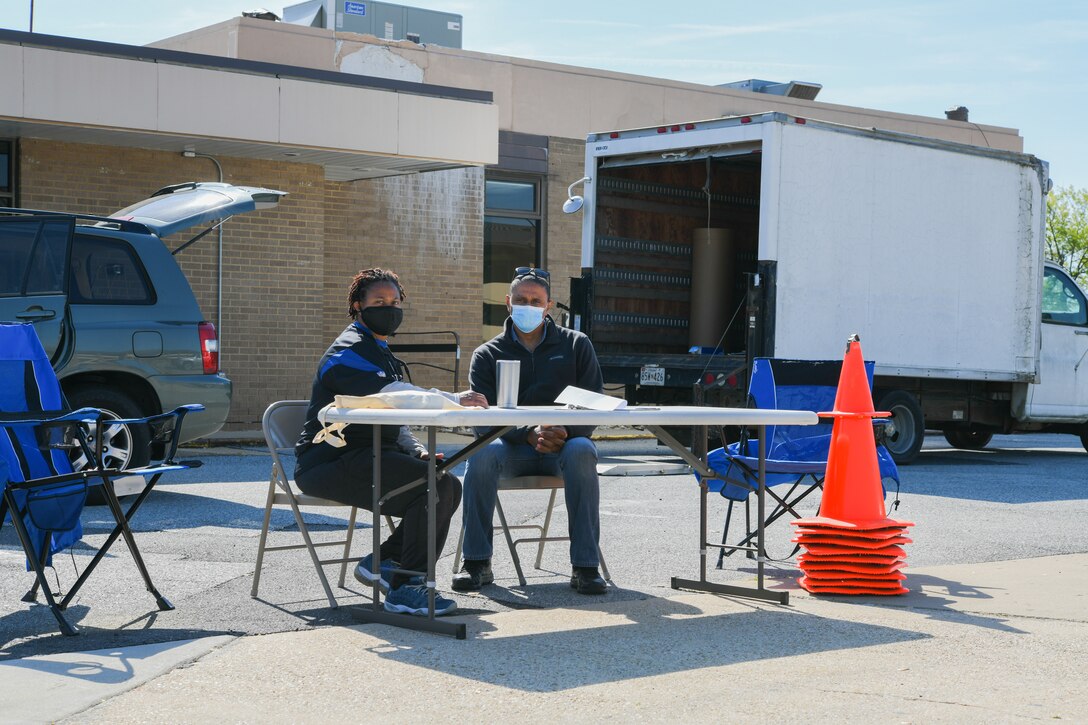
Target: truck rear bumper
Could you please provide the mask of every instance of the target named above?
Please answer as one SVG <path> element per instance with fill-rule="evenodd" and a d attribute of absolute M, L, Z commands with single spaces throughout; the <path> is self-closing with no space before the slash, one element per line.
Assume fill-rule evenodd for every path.
<path fill-rule="evenodd" d="M 634 355 L 605 353 L 597 355 L 606 384 L 638 385 L 690 389 L 697 383 L 708 385 L 718 382 L 719 386 L 727 388 L 744 387 L 746 383 L 744 374 L 746 363 L 744 355 L 692 355 L 674 354 Z M 661 371 L 653 375 L 643 370 L 648 367 L 660 367 Z"/>

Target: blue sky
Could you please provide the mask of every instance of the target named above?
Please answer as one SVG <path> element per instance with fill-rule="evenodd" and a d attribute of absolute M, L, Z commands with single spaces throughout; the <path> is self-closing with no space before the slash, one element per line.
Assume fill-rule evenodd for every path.
<path fill-rule="evenodd" d="M 1019 128 L 1027 151 L 1050 162 L 1052 177 L 1057 185 L 1088 188 L 1088 145 L 1082 127 L 1088 112 L 1088 3 L 1081 0 L 1050 0 L 1036 4 L 1022 0 L 947 0 L 943 2 L 886 0 L 828 2 L 696 0 L 669 3 L 628 0 L 528 2 L 524 0 L 420 0 L 405 4 L 463 14 L 465 49 L 710 84 L 753 78 L 814 81 L 823 85 L 820 101 L 940 117 L 950 106 L 967 105 L 973 123 Z M 140 45 L 225 20 L 262 4 L 278 14 L 284 5 L 258 0 L 35 0 L 35 31 Z M 30 0 L 0 0 L 0 28 L 27 29 Z"/>

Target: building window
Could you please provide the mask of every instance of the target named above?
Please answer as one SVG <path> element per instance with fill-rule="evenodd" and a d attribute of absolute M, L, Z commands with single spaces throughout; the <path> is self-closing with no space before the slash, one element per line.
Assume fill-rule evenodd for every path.
<path fill-rule="evenodd" d="M 13 141 L 0 139 L 0 207 L 15 207 L 15 201 L 14 157 L 15 159 L 14 145 Z"/>
<path fill-rule="evenodd" d="M 485 180 L 483 339 L 490 339 L 501 332 L 507 315 L 505 300 L 514 269 L 519 266 L 541 266 L 541 200 L 542 176 L 515 176 L 489 173 Z"/>

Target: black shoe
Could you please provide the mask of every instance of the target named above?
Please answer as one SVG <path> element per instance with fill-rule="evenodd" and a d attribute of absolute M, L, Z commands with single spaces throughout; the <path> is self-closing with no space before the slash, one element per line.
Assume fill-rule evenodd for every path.
<path fill-rule="evenodd" d="M 459 592 L 478 591 L 483 586 L 494 582 L 494 577 L 489 559 L 476 561 L 470 560 L 464 561 L 462 569 L 459 573 L 455 574 L 452 581 L 452 589 Z"/>
<path fill-rule="evenodd" d="M 606 582 L 600 575 L 596 567 L 573 567 L 570 586 L 575 589 L 581 594 L 604 594 L 607 590 L 607 586 Z"/>

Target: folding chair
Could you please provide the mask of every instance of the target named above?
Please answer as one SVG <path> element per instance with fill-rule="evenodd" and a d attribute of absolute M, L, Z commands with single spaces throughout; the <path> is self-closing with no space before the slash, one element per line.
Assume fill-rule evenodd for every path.
<path fill-rule="evenodd" d="M 204 408 L 199 405 L 183 406 L 169 413 L 138 419 L 107 419 L 101 410 L 86 408 L 67 413 L 59 382 L 31 324 L 0 324 L 0 423 L 0 485 L 4 490 L 0 506 L 0 526 L 8 513 L 36 580 L 22 601 L 33 602 L 40 587 L 61 631 L 68 636 L 79 633 L 61 614 L 118 537 L 123 536 L 147 588 L 162 611 L 172 610 L 174 606 L 154 587 L 128 523 L 163 473 L 198 466 L 200 462 L 174 462 L 184 415 Z M 51 555 L 77 542 L 82 534 L 79 519 L 91 485 L 101 485 L 116 526 L 60 602 L 45 577 L 44 567 L 51 564 Z M 102 431 L 108 425 L 149 425 L 152 459 L 161 462 L 124 472 L 103 467 L 103 435 L 97 435 L 91 445 L 89 427 Z M 145 485 L 127 512 L 123 512 L 115 493 L 113 478 L 121 476 L 144 475 Z M 74 472 L 69 454 L 79 450 L 87 465 Z"/>
<path fill-rule="evenodd" d="M 764 522 L 766 527 L 786 514 L 799 518 L 797 506 L 822 486 L 830 446 L 832 422 L 828 420 L 813 426 L 766 426 L 766 492 L 776 504 Z M 833 410 L 842 361 L 814 361 L 755 358 L 749 388 L 749 406 L 764 409 L 789 409 L 821 412 Z M 729 500 L 717 565 L 721 569 L 724 557 L 743 547 L 750 547 L 757 534 L 752 530 L 749 500 L 750 495 L 758 490 L 758 439 L 752 438 L 744 429 L 740 441 L 710 452 L 707 464 L 721 477 L 707 481 L 709 491 L 716 491 Z M 745 503 L 746 533 L 736 545 L 727 545 L 733 505 L 741 501 Z M 899 480 L 896 465 L 884 446 L 878 444 L 877 451 L 881 478 L 894 480 L 898 488 Z M 864 364 L 871 388 L 874 363 L 870 361 Z M 771 487 L 789 484 L 788 490 L 782 495 Z M 785 558 L 793 556 L 799 549 L 795 547 Z"/>
<path fill-rule="evenodd" d="M 304 400 L 285 400 L 272 403 L 266 410 L 262 419 L 262 428 L 267 446 L 272 457 L 272 467 L 262 529 L 260 537 L 251 593 L 252 598 L 257 596 L 264 555 L 268 551 L 307 549 L 331 607 L 336 609 L 338 605 L 323 569 L 324 564 L 340 563 L 339 587 L 344 587 L 348 562 L 354 560 L 349 556 L 357 515 L 357 507 L 351 507 L 346 539 L 314 543 L 299 507 L 349 507 L 345 504 L 295 491 L 283 459 L 285 455 L 293 456 L 295 444 L 303 428 L 309 402 Z M 304 543 L 272 546 L 266 545 L 273 505 L 289 505 Z M 342 546 L 343 557 L 321 560 L 315 547 Z"/>
<path fill-rule="evenodd" d="M 538 543 L 534 567 L 541 569 L 544 546 L 546 542 L 570 541 L 569 537 L 548 537 L 558 490 L 564 489 L 564 482 L 561 477 L 540 475 L 499 479 L 498 491 L 550 490 L 550 495 L 543 525 L 529 524 L 509 525 L 500 501 L 496 496 L 496 510 L 515 568 L 521 586 L 527 585 L 516 548 L 520 543 Z M 463 527 L 459 536 L 454 558 L 454 574 L 459 568 L 464 538 Z M 510 532 L 515 529 L 520 530 L 528 529 L 539 531 L 539 536 L 513 539 Z M 608 581 L 612 581 L 602 553 L 598 546 L 598 554 L 603 576 Z"/>

